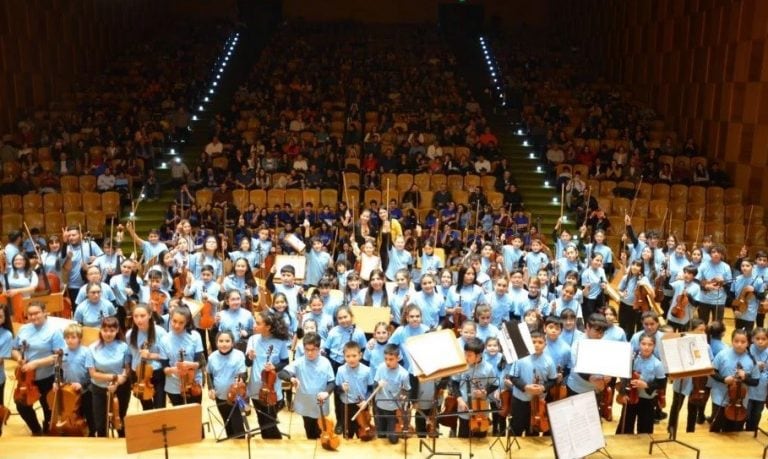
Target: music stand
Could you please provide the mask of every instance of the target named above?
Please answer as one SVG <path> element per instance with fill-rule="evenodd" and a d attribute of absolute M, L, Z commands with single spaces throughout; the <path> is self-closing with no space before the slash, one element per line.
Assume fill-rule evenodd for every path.
<path fill-rule="evenodd" d="M 652 454 L 653 448 L 656 445 L 667 443 L 676 443 L 684 447 L 692 450 L 696 452 L 696 458 L 699 459 L 701 450 L 691 445 L 676 439 L 677 426 L 668 426 L 669 436 L 667 439 L 657 440 L 652 440 L 649 445 L 649 455 Z"/>
<path fill-rule="evenodd" d="M 518 437 L 511 428 L 511 420 L 513 416 L 509 415 L 506 417 L 507 421 L 507 426 L 505 436 L 496 437 L 494 441 L 490 444 L 489 449 L 491 451 L 496 444 L 501 445 L 503 453 L 506 453 L 507 457 L 511 457 L 511 449 L 513 442 L 517 447 L 519 451 L 522 448 L 519 442 Z"/>
<path fill-rule="evenodd" d="M 217 443 L 238 438 L 246 438 L 248 445 L 248 458 L 251 459 L 251 448 L 250 441 L 252 437 L 260 434 L 266 428 L 270 428 L 279 424 L 279 420 L 256 407 L 252 408 L 268 418 L 273 422 L 265 426 L 261 426 L 251 429 L 246 412 L 246 408 L 249 404 L 247 399 L 237 396 L 235 402 L 231 407 L 226 419 L 221 422 L 222 428 L 217 434 L 214 428 L 215 439 Z M 243 423 L 243 433 L 231 437 L 226 435 L 226 426 L 230 421 L 238 409 Z M 208 407 L 209 419 L 217 419 L 221 421 L 217 415 L 212 415 L 212 409 L 216 408 L 220 405 L 229 405 L 225 403 L 217 402 L 216 407 Z M 291 439 L 290 434 L 280 432 L 281 435 Z"/>
<path fill-rule="evenodd" d="M 200 442 L 201 438 L 200 434 L 202 427 L 202 408 L 200 404 L 189 404 L 169 408 L 152 410 L 127 416 L 125 420 L 125 430 L 126 450 L 128 454 L 163 448 L 166 459 L 168 459 L 168 448 L 172 446 Z"/>
<path fill-rule="evenodd" d="M 437 400 L 429 399 L 431 400 L 417 400 L 417 402 L 426 401 L 432 403 L 431 413 L 435 413 L 428 415 L 421 409 L 416 409 L 425 419 L 429 419 L 435 427 L 435 433 L 432 435 L 427 434 L 427 438 L 419 438 L 419 452 L 422 452 L 422 449 L 426 449 L 430 454 L 426 457 L 429 459 L 435 456 L 455 456 L 461 458 L 462 454 L 458 452 L 443 452 L 437 451 L 436 443 L 439 436 L 439 423 L 436 421 L 441 418 L 448 417 L 457 416 L 456 412 L 442 415 L 436 414 Z M 431 441 L 431 445 L 427 441 Z"/>

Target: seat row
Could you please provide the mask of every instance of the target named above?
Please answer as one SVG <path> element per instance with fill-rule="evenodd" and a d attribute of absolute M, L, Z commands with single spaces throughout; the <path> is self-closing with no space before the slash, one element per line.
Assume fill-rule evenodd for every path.
<path fill-rule="evenodd" d="M 0 225 L 2 229 L 2 234 L 6 235 L 10 232 L 16 230 L 22 230 L 25 223 L 30 229 L 35 228 L 48 235 L 60 235 L 63 228 L 70 225 L 80 226 L 84 232 L 88 232 L 92 237 L 99 238 L 109 235 L 110 230 L 107 221 L 112 222 L 112 217 L 101 211 L 91 211 L 87 212 L 77 211 L 65 212 L 54 211 L 44 213 L 36 212 L 20 213 L 16 212 L 8 213 L 4 212 L 0 220 Z M 116 217 L 113 223 L 116 227 L 119 221 Z"/>
<path fill-rule="evenodd" d="M 36 193 L 29 193 L 23 196 L 14 194 L 2 195 L 2 208 L 3 214 L 14 213 L 42 213 L 61 212 L 65 213 L 72 212 L 102 212 L 109 216 L 119 217 L 120 211 L 120 193 L 112 191 L 100 193 L 91 191 L 85 192 L 73 191 L 75 192 L 53 193 L 40 194 Z"/>

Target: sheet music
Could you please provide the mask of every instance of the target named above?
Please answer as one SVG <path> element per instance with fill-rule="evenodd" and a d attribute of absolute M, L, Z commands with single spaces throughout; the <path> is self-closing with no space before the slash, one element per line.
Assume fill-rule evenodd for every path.
<path fill-rule="evenodd" d="M 518 354 L 517 350 L 515 349 L 505 322 L 500 328 L 499 340 L 505 360 L 509 363 L 515 362 L 521 358 Z M 517 322 L 517 327 L 529 353 L 527 354 L 532 354 L 534 351 L 532 339 L 530 335 L 530 330 L 525 322 Z"/>
<path fill-rule="evenodd" d="M 670 337 L 666 337 L 661 340 L 660 356 L 666 372 L 672 374 L 712 369 L 712 363 L 710 359 L 710 354 L 709 345 L 704 334 L 688 334 Z"/>
<path fill-rule="evenodd" d="M 589 339 L 584 338 L 577 342 L 575 372 L 625 378 L 631 377 L 631 363 L 632 350 L 629 342 L 622 342 L 605 340 Z"/>
<path fill-rule="evenodd" d="M 440 331 L 412 337 L 407 339 L 404 346 L 404 350 L 407 355 L 415 365 L 414 374 L 418 376 L 420 372 L 425 375 L 430 375 L 445 369 L 466 365 L 466 362 L 463 351 L 459 347 L 458 342 L 452 330 L 442 330 Z"/>
<path fill-rule="evenodd" d="M 556 402 L 548 403 L 547 407 L 554 444 L 559 458 L 564 459 L 571 459 L 584 457 L 600 449 L 605 447 L 605 440 L 600 421 L 596 399 L 593 392 L 581 393 Z"/>

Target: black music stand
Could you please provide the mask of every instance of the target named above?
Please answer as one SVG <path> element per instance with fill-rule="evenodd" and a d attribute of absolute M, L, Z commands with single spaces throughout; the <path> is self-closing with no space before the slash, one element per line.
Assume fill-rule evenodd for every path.
<path fill-rule="evenodd" d="M 489 447 L 491 451 L 496 444 L 501 445 L 503 453 L 506 453 L 507 457 L 511 457 L 511 449 L 513 444 L 516 445 L 518 450 L 520 450 L 521 446 L 519 442 L 518 437 L 513 431 L 511 427 L 511 423 L 512 415 L 506 416 L 507 424 L 505 436 L 500 436 L 496 437 Z"/>
<path fill-rule="evenodd" d="M 473 415 L 478 414 L 490 414 L 498 411 L 493 409 L 475 410 L 471 410 L 471 409 L 461 414 L 465 414 L 469 415 L 470 419 Z M 468 456 L 470 459 L 474 457 L 474 454 L 472 449 L 473 437 L 474 437 L 470 431 L 468 438 L 468 448 L 469 446 Z M 479 438 L 486 438 L 484 437 L 476 437 Z"/>
<path fill-rule="evenodd" d="M 409 422 L 403 425 L 403 430 L 399 432 L 395 431 L 384 431 L 384 432 L 377 430 L 377 434 L 382 434 L 388 436 L 396 436 L 404 440 L 403 458 L 407 458 L 408 454 L 408 440 L 411 435 L 417 433 L 411 429 L 410 416 L 409 418 Z M 392 399 L 380 399 L 377 401 L 385 401 L 394 402 L 397 406 L 397 410 L 404 412 L 410 412 L 413 400 L 406 397 L 397 397 Z M 378 414 L 374 416 L 392 418 L 396 418 L 396 415 L 384 415 Z"/>
<path fill-rule="evenodd" d="M 276 416 L 274 417 L 255 407 L 253 409 L 259 412 L 263 415 L 269 418 L 272 422 L 265 426 L 260 426 L 252 429 L 248 420 L 246 407 L 250 406 L 248 400 L 238 395 L 227 416 L 223 422 L 222 429 L 216 434 L 216 443 L 238 438 L 245 438 L 248 444 L 248 458 L 251 459 L 251 438 L 261 433 L 266 428 L 270 428 L 278 425 L 279 421 Z M 243 433 L 235 436 L 230 437 L 226 435 L 226 426 L 230 421 L 236 410 L 239 411 L 243 424 Z M 283 437 L 291 438 L 290 434 L 280 432 Z M 216 409 L 220 405 L 228 405 L 225 403 L 217 402 Z M 215 407 L 209 407 L 209 418 L 211 415 L 211 409 Z"/>
<path fill-rule="evenodd" d="M 454 456 L 461 458 L 462 454 L 458 452 L 443 452 L 437 451 L 436 443 L 439 436 L 439 426 L 438 419 L 448 417 L 454 417 L 458 414 L 453 413 L 442 415 L 436 414 L 437 402 L 437 400 L 429 399 L 431 400 L 422 400 L 432 403 L 431 413 L 436 413 L 428 415 L 421 409 L 416 410 L 425 418 L 431 420 L 431 421 L 435 427 L 435 433 L 432 435 L 427 434 L 427 438 L 419 438 L 419 452 L 425 449 L 430 453 L 426 459 L 429 459 L 435 456 Z"/>
<path fill-rule="evenodd" d="M 699 459 L 701 450 L 691 445 L 676 439 L 677 427 L 676 425 L 673 426 L 668 426 L 669 436 L 667 439 L 659 440 L 652 440 L 649 445 L 649 455 L 652 454 L 653 448 L 656 445 L 667 443 L 676 443 L 684 447 L 696 452 L 696 458 Z"/>
<path fill-rule="evenodd" d="M 126 448 L 128 454 L 132 454 L 155 449 L 163 448 L 167 459 L 169 447 L 183 444 L 200 442 L 202 408 L 200 404 L 189 404 L 169 408 L 152 410 L 127 416 L 125 420 Z"/>

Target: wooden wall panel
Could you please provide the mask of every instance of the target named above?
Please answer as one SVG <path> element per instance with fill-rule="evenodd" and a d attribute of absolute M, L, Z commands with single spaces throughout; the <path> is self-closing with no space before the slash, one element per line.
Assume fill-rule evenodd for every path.
<path fill-rule="evenodd" d="M 761 204 L 768 205 L 768 187 L 764 187 L 762 178 L 768 171 L 768 18 L 768 0 L 585 0 L 581 2 L 566 0 L 552 0 L 552 11 L 558 11 L 558 28 L 589 53 L 591 59 L 604 65 L 603 73 L 614 83 L 623 83 L 642 100 L 648 100 L 682 138 L 692 135 L 710 157 L 720 159 L 736 181 L 747 187 L 753 185 L 761 189 Z M 600 43 L 614 43 L 611 48 Z"/>

